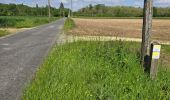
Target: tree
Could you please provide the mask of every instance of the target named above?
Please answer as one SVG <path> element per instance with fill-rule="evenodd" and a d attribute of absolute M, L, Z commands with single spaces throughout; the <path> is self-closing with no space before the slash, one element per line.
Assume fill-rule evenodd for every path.
<path fill-rule="evenodd" d="M 64 9 L 64 5 L 61 1 L 59 9 Z"/>
<path fill-rule="evenodd" d="M 92 17 L 93 15 L 93 7 L 91 3 L 89 6 L 89 11 L 91 14 Z"/>
<path fill-rule="evenodd" d="M 65 15 L 64 9 L 64 5 L 61 1 L 59 9 L 60 11 L 60 18 L 62 14 L 63 18 Z"/>
<path fill-rule="evenodd" d="M 37 3 L 36 6 L 37 10 L 39 7 Z"/>
<path fill-rule="evenodd" d="M 89 10 L 92 10 L 93 8 L 92 4 L 89 5 Z"/>
<path fill-rule="evenodd" d="M 155 7 L 153 7 L 153 17 L 156 17 L 157 15 L 157 8 Z"/>

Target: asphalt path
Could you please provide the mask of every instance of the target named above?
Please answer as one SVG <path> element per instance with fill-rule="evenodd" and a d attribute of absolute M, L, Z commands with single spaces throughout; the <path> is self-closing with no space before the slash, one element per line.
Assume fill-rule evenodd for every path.
<path fill-rule="evenodd" d="M 57 21 L 49 24 L 43 25 L 33 29 L 18 33 L 14 35 L 5 38 L 1 38 L 0 41 L 0 100 L 17 100 L 21 99 L 22 94 L 23 90 L 26 85 L 33 77 L 35 73 L 41 64 L 43 60 L 54 43 L 57 38 L 57 35 L 61 33 L 63 24 L 65 19 L 61 19 Z"/>

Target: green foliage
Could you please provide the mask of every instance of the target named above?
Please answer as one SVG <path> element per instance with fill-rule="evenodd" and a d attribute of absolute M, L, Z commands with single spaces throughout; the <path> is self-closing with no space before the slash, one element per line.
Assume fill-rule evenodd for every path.
<path fill-rule="evenodd" d="M 138 7 L 137 9 L 137 7 L 123 6 L 116 6 L 112 7 L 110 6 L 106 6 L 102 4 L 94 5 L 93 7 L 91 4 L 88 6 L 83 8 L 76 12 L 75 13 L 74 15 L 77 16 L 84 16 L 89 17 L 87 16 L 96 17 L 142 17 L 143 15 L 143 8 Z M 155 7 L 154 6 L 153 11 L 154 17 L 170 17 L 170 7 L 163 8 Z"/>
<path fill-rule="evenodd" d="M 117 41 L 115 42 L 76 42 L 54 47 L 52 51 L 40 69 L 37 73 L 35 79 L 31 83 L 26 89 L 23 96 L 22 100 L 84 100 L 137 100 L 150 99 L 154 100 L 159 99 L 165 100 L 170 98 L 170 73 L 165 71 L 160 71 L 156 80 L 152 81 L 146 73 L 144 73 L 143 69 L 140 65 L 139 60 L 137 49 L 139 46 L 138 44 L 131 42 L 123 42 Z"/>
<path fill-rule="evenodd" d="M 37 26 L 42 24 L 49 23 L 49 19 L 46 17 L 35 17 L 21 16 L 1 16 L 0 19 L 0 27 L 7 27 L 22 28 L 27 28 Z M 52 18 L 50 21 L 50 22 L 55 20 L 59 18 Z"/>
<path fill-rule="evenodd" d="M 66 30 L 66 31 L 71 29 L 75 27 L 75 25 L 74 20 L 73 20 L 70 18 L 69 18 L 65 21 L 64 26 L 64 30 Z"/>
<path fill-rule="evenodd" d="M 39 7 L 37 3 L 35 6 L 37 7 L 30 7 L 26 5 L 22 4 L 1 4 L 0 2 L 0 16 L 48 16 L 48 6 L 44 7 Z M 60 16 L 60 10 L 53 7 L 51 7 L 51 12 L 52 16 L 56 17 Z M 68 10 L 70 9 L 64 9 L 63 7 L 63 11 L 67 17 L 68 14 Z"/>
<path fill-rule="evenodd" d="M 165 7 L 167 8 L 154 8 L 154 12 L 155 10 L 154 14 L 155 13 L 154 15 L 157 17 L 170 17 L 170 7 Z"/>
<path fill-rule="evenodd" d="M 0 30 L 0 37 L 4 36 L 9 34 L 9 32 L 2 30 Z"/>

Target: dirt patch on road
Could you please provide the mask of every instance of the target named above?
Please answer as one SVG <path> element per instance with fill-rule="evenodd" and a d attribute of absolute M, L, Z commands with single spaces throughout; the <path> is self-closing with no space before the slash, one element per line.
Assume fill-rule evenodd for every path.
<path fill-rule="evenodd" d="M 81 35 L 100 36 L 109 36 L 122 37 L 137 38 L 141 38 L 142 36 L 142 19 L 86 19 L 74 18 L 74 19 L 76 26 L 76 27 L 68 32 L 72 33 L 74 35 L 83 36 Z M 153 21 L 153 28 L 152 35 L 153 39 L 165 41 L 170 41 L 170 20 L 162 20 L 156 19 L 154 20 Z"/>

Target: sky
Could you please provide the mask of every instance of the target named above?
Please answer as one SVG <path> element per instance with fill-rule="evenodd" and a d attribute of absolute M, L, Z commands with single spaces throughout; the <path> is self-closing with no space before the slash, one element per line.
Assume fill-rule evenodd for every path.
<path fill-rule="evenodd" d="M 104 4 L 110 6 L 128 6 L 143 7 L 143 4 L 144 0 L 73 0 L 73 7 L 74 11 L 79 9 L 90 4 L 94 4 L 92 5 L 99 4 Z M 40 6 L 46 6 L 48 0 L 0 0 L 0 3 L 7 3 L 5 4 L 14 3 L 19 4 L 23 3 L 23 4 L 31 6 L 35 6 L 37 4 Z M 71 0 L 51 0 L 51 5 L 54 7 L 58 8 L 61 1 L 62 2 L 63 2 L 65 7 L 67 8 L 71 8 L 70 7 Z M 170 6 L 170 0 L 153 0 L 154 2 L 154 6 L 165 7 Z"/>

